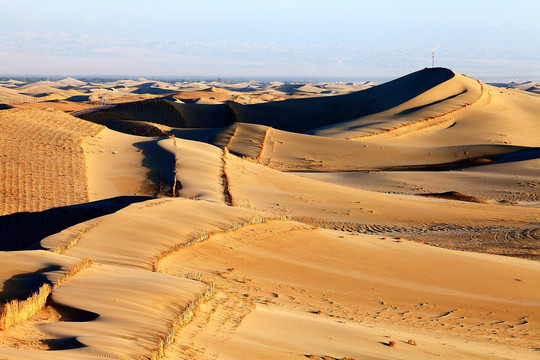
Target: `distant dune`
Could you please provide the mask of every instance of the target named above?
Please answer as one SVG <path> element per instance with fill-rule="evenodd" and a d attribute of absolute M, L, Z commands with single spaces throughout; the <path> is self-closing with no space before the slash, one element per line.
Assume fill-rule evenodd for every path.
<path fill-rule="evenodd" d="M 210 81 L 170 83 L 145 79 L 91 83 L 70 78 L 32 83 L 11 80 L 0 83 L 0 358 L 13 359 L 428 359 L 537 359 L 540 334 L 540 102 L 535 83 L 486 84 L 444 68 L 426 68 L 386 83 L 302 83 L 250 81 L 233 84 Z"/>

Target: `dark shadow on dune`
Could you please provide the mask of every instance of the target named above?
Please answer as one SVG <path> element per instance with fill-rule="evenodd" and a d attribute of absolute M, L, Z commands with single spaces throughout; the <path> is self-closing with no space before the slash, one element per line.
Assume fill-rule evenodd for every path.
<path fill-rule="evenodd" d="M 447 98 L 435 101 L 428 104 L 423 105 L 407 109 L 395 114 L 395 116 L 404 115 L 412 113 L 420 110 L 427 107 L 432 106 L 451 99 L 463 94 L 467 92 L 466 88 L 465 90 L 461 91 L 460 93 L 449 96 Z"/>
<path fill-rule="evenodd" d="M 402 166 L 400 166 L 383 168 L 382 171 L 443 171 L 463 169 L 477 166 L 515 162 L 537 159 L 540 159 L 540 148 L 527 148 L 518 150 L 508 153 L 488 155 L 463 160 L 455 162 L 436 164 Z"/>
<path fill-rule="evenodd" d="M 106 120 L 100 124 L 103 125 L 110 129 L 127 134 L 139 136 L 154 137 L 159 137 L 168 136 L 169 134 L 160 129 L 156 126 L 151 123 L 140 121 L 118 120 Z"/>
<path fill-rule="evenodd" d="M 374 121 L 376 122 L 371 122 L 360 125 L 352 126 L 349 127 L 350 130 L 356 130 L 365 127 L 371 127 L 383 124 L 386 123 L 383 121 Z"/>
<path fill-rule="evenodd" d="M 174 181 L 176 162 L 175 155 L 167 151 L 158 145 L 158 140 L 150 140 L 132 144 L 142 151 L 143 157 L 142 164 L 148 171 L 146 175 L 147 177 L 147 185 L 145 191 L 153 194 L 156 196 L 161 195 L 172 196 L 172 185 Z"/>
<path fill-rule="evenodd" d="M 230 124 L 235 121 L 234 115 L 229 108 L 228 104 L 209 104 L 181 103 L 161 98 L 117 104 L 112 106 L 95 108 L 73 113 L 72 115 L 88 121 L 99 123 L 106 121 L 115 120 L 144 121 L 179 128 L 206 128 L 223 127 Z"/>
<path fill-rule="evenodd" d="M 49 351 L 63 350 L 78 349 L 87 346 L 78 341 L 76 337 L 66 337 L 68 338 L 52 339 L 47 339 L 41 340 L 42 343 L 49 347 Z"/>
<path fill-rule="evenodd" d="M 51 307 L 61 315 L 60 321 L 71 322 L 83 322 L 92 321 L 98 318 L 100 314 L 93 312 L 73 307 L 63 304 L 54 301 L 54 294 L 47 300 L 47 305 Z"/>
<path fill-rule="evenodd" d="M 38 212 L 23 212 L 0 216 L 0 251 L 13 251 L 31 249 L 42 249 L 38 242 L 46 237 L 59 232 L 73 225 L 101 216 L 111 214 L 132 204 L 148 200 L 154 199 L 154 197 L 144 196 L 121 196 L 114 198 L 82 204 L 54 208 Z"/>
<path fill-rule="evenodd" d="M 173 90 L 163 89 L 158 87 L 154 87 L 152 86 L 156 83 L 152 82 L 148 82 L 150 83 L 144 83 L 140 85 L 137 86 L 137 90 L 132 91 L 135 94 L 150 94 L 155 95 L 170 94 L 178 92 L 176 91 L 178 90 Z"/>
<path fill-rule="evenodd" d="M 88 95 L 76 95 L 65 99 L 66 101 L 77 102 L 82 102 L 89 101 L 90 96 Z"/>
<path fill-rule="evenodd" d="M 61 270 L 61 266 L 54 264 L 49 265 L 33 272 L 14 275 L 5 281 L 3 285 L 2 291 L 0 294 L 0 305 L 11 300 L 22 300 L 26 299 L 38 291 L 43 284 L 53 285 L 51 281 L 47 277 L 44 273 Z"/>
<path fill-rule="evenodd" d="M 480 197 L 474 196 L 455 191 L 447 191 L 449 192 L 435 193 L 431 193 L 417 194 L 420 196 L 443 199 L 461 201 L 479 203 L 486 203 L 488 200 Z"/>
<path fill-rule="evenodd" d="M 213 144 L 219 134 L 228 128 L 207 128 L 197 129 L 193 128 L 191 129 L 173 129 L 168 132 L 178 138 L 189 140 L 199 141 L 208 143 Z"/>
<path fill-rule="evenodd" d="M 451 70 L 443 68 L 427 68 L 386 83 L 363 90 L 344 95 L 291 99 L 278 102 L 271 102 L 244 106 L 236 103 L 230 103 L 237 116 L 237 121 L 265 125 L 283 130 L 297 132 L 307 132 L 330 125 L 355 119 L 387 110 L 403 103 L 456 76 Z"/>
<path fill-rule="evenodd" d="M 538 159 L 540 158 L 540 148 L 536 147 L 534 148 L 528 148 L 520 150 L 507 154 L 501 158 L 496 161 L 497 164 L 522 161 Z"/>
<path fill-rule="evenodd" d="M 5 110 L 13 108 L 13 107 L 7 104 L 1 103 L 0 104 L 0 110 Z"/>

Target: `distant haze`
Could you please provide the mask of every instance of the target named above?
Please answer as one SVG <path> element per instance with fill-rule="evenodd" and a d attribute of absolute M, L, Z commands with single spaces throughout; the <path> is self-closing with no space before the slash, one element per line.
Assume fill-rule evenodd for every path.
<path fill-rule="evenodd" d="M 431 54 L 435 50 L 435 64 L 487 81 L 531 80 L 540 82 L 540 0 L 506 1 L 501 0 L 481 1 L 350 1 L 288 0 L 256 1 L 240 0 L 218 1 L 73 1 L 59 0 L 51 2 L 18 0 L 2 2 L 3 17 L 0 26 L 0 75 L 92 75 L 201 77 L 369 79 L 400 76 L 431 65 Z"/>

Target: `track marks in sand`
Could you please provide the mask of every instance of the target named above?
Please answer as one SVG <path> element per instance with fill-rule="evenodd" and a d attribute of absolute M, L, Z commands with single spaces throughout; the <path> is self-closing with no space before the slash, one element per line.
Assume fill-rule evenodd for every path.
<path fill-rule="evenodd" d="M 226 167 L 227 169 L 227 158 L 229 155 L 228 149 L 226 148 L 225 148 L 222 155 L 221 160 L 222 164 L 221 173 L 223 192 L 224 200 L 226 205 L 230 206 L 234 206 L 233 198 L 230 190 L 229 177 L 228 178 Z"/>
<path fill-rule="evenodd" d="M 102 128 L 101 126 L 75 118 L 62 112 L 56 112 L 28 109 L 13 109 L 0 112 L 0 175 L 0 196 L 3 200 L 0 204 L 0 215 L 26 211 L 33 212 L 55 207 L 88 202 L 88 192 L 84 152 L 81 145 L 83 138 L 97 134 Z"/>
<path fill-rule="evenodd" d="M 389 236 L 402 236 L 431 245 L 456 250 L 470 251 L 532 259 L 540 259 L 540 227 L 536 226 L 513 227 L 497 226 L 469 226 L 440 223 L 412 225 L 407 226 L 328 221 L 318 218 L 298 216 L 293 216 L 292 220 L 301 222 L 322 228 L 361 234 Z"/>

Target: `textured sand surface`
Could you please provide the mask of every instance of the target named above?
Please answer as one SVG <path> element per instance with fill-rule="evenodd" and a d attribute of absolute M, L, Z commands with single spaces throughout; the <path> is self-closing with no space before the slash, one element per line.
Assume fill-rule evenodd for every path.
<path fill-rule="evenodd" d="M 169 83 L 145 79 L 90 83 L 70 78 L 36 83 L 0 81 L 0 113 L 0 358 L 13 359 L 435 359 L 535 359 L 539 357 L 540 319 L 540 101 L 535 83 L 486 84 L 444 68 L 423 69 L 384 84 L 308 84 L 250 81 L 234 84 L 205 81 Z"/>

